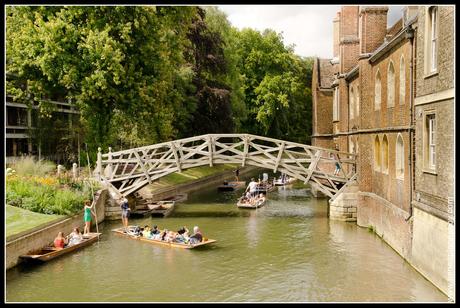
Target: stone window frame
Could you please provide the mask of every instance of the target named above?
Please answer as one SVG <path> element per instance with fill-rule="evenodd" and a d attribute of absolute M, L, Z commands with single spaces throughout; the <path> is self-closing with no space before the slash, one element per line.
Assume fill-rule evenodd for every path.
<path fill-rule="evenodd" d="M 438 74 L 438 70 L 439 38 L 439 10 L 438 6 L 427 6 L 425 12 L 425 23 L 424 42 L 424 68 L 425 78 L 433 77 L 431 76 Z M 433 47 L 435 52 L 433 54 Z M 433 22 L 433 17 L 435 19 Z"/>
<path fill-rule="evenodd" d="M 422 151 L 423 153 L 423 172 L 427 173 L 436 174 L 436 166 L 437 168 L 436 159 L 436 141 L 437 137 L 436 130 L 437 123 L 436 122 L 437 116 L 436 110 L 432 109 L 423 111 L 423 143 L 422 141 L 423 147 Z M 430 153 L 430 148 L 434 150 L 434 164 L 431 163 L 430 157 L 432 157 L 432 153 Z M 434 125 L 429 123 L 429 118 L 434 117 Z M 433 125 L 434 127 L 433 131 L 429 131 Z M 435 140 L 431 143 L 430 137 Z"/>
<path fill-rule="evenodd" d="M 395 95 L 396 89 L 395 84 L 396 82 L 394 65 L 392 60 L 390 60 L 387 69 L 387 108 L 390 108 L 395 106 Z"/>
<path fill-rule="evenodd" d="M 359 100 L 360 96 L 359 89 L 359 84 L 357 84 L 355 88 L 356 89 L 355 92 L 355 116 L 358 117 L 359 117 Z"/>
<path fill-rule="evenodd" d="M 350 85 L 349 90 L 349 115 L 350 119 L 354 119 L 355 117 L 355 102 L 355 91 L 353 85 Z"/>
<path fill-rule="evenodd" d="M 382 173 L 387 174 L 389 173 L 389 145 L 388 138 L 386 134 L 385 133 L 382 139 L 381 150 L 382 148 L 382 155 L 381 166 Z"/>
<path fill-rule="evenodd" d="M 374 170 L 377 171 L 381 172 L 381 147 L 380 138 L 378 134 L 377 134 L 374 139 L 374 161 L 373 159 L 374 165 Z"/>
<path fill-rule="evenodd" d="M 406 67 L 404 55 L 401 55 L 400 61 L 400 65 L 399 84 L 399 103 L 400 105 L 404 105 L 406 100 Z"/>
<path fill-rule="evenodd" d="M 333 122 L 338 122 L 340 118 L 339 119 L 340 114 L 339 112 L 340 110 L 339 105 L 340 101 L 339 88 L 337 87 L 334 88 L 333 107 Z"/>
<path fill-rule="evenodd" d="M 403 180 L 404 180 L 405 162 L 405 156 L 404 139 L 401 133 L 398 133 L 396 140 L 395 147 L 395 169 L 396 179 Z"/>
<path fill-rule="evenodd" d="M 382 80 L 381 76 L 380 71 L 378 68 L 377 71 L 375 75 L 374 90 L 374 110 L 376 111 L 381 109 L 381 102 L 382 84 L 381 80 Z"/>

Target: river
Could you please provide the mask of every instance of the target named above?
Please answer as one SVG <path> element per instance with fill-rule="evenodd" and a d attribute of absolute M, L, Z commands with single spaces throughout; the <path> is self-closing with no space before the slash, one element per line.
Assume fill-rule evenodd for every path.
<path fill-rule="evenodd" d="M 240 302 L 341 302 L 345 301 L 366 302 L 447 302 L 447 297 L 416 271 L 375 234 L 354 224 L 327 220 L 327 200 L 312 198 L 308 187 L 298 182 L 289 188 L 279 188 L 269 194 L 267 205 L 256 210 L 238 209 L 235 204 L 237 197 L 242 191 L 218 193 L 215 186 L 202 191 L 190 194 L 187 201 L 178 205 L 169 218 L 153 218 L 131 219 L 130 224 L 147 225 L 157 224 L 160 228 L 177 229 L 185 224 L 191 230 L 195 224 L 202 229 L 204 236 L 218 241 L 210 246 L 190 250 L 169 248 L 131 240 L 112 233 L 111 229 L 121 226 L 121 221 L 103 222 L 98 229 L 103 233 L 99 242 L 84 249 L 40 265 L 19 265 L 6 273 L 6 301 L 11 302 Z"/>

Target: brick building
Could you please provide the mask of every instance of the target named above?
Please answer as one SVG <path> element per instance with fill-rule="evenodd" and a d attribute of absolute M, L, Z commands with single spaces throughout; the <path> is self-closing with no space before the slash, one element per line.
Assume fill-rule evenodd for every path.
<path fill-rule="evenodd" d="M 453 98 L 454 93 L 453 82 L 453 6 L 438 7 L 434 16 L 431 8 L 412 6 L 406 7 L 400 20 L 387 29 L 387 7 L 372 7 L 344 6 L 333 21 L 334 35 L 334 58 L 329 60 L 316 59 L 312 83 L 313 99 L 313 145 L 327 147 L 358 154 L 357 159 L 358 188 L 357 197 L 357 225 L 365 227 L 370 227 L 425 276 L 447 294 L 447 264 L 453 263 L 447 259 L 447 226 L 431 220 L 436 218 L 446 222 L 452 221 L 453 183 L 453 125 L 454 121 Z M 430 233 L 434 244 L 429 252 L 422 248 L 425 233 Z M 442 124 L 436 125 L 438 118 L 443 118 Z M 326 93 L 323 85 L 330 85 Z M 433 230 L 428 229 L 429 221 Z M 438 163 L 433 163 L 439 155 Z"/>

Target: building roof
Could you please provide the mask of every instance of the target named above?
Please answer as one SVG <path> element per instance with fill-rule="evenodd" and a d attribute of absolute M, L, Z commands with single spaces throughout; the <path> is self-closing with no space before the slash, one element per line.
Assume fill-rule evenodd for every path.
<path fill-rule="evenodd" d="M 331 64 L 331 59 L 318 59 L 319 65 L 318 64 L 319 87 L 322 88 L 331 88 L 334 78 L 334 73 L 333 64 Z"/>

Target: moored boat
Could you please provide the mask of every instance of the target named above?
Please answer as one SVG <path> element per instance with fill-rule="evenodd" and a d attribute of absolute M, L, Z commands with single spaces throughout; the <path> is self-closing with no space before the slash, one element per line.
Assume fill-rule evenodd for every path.
<path fill-rule="evenodd" d="M 56 248 L 52 246 L 54 244 L 51 244 L 36 251 L 33 251 L 25 255 L 22 255 L 19 257 L 25 261 L 35 261 L 46 262 L 55 258 L 62 255 L 69 253 L 87 246 L 95 242 L 102 233 L 89 233 L 83 235 L 83 241 L 77 244 L 71 246 L 67 246 L 63 248 Z"/>
<path fill-rule="evenodd" d="M 127 233 L 124 232 L 124 226 L 119 228 L 111 230 L 117 234 L 118 234 L 131 239 L 133 240 L 137 240 L 154 244 L 171 247 L 177 248 L 188 249 L 192 249 L 198 247 L 207 245 L 216 242 L 218 240 L 210 239 L 203 237 L 203 241 L 195 244 L 188 244 L 175 242 L 171 242 L 153 239 L 149 239 L 144 237 Z M 128 229 L 130 228 L 134 228 L 136 226 L 129 226 Z"/>
<path fill-rule="evenodd" d="M 224 182 L 223 185 L 218 186 L 218 191 L 233 191 L 245 187 L 246 183 L 245 181 L 233 181 L 231 182 Z"/>
<path fill-rule="evenodd" d="M 275 180 L 274 183 L 275 186 L 283 186 L 292 184 L 292 183 L 297 180 L 294 178 L 290 178 L 286 180 L 278 179 Z"/>

